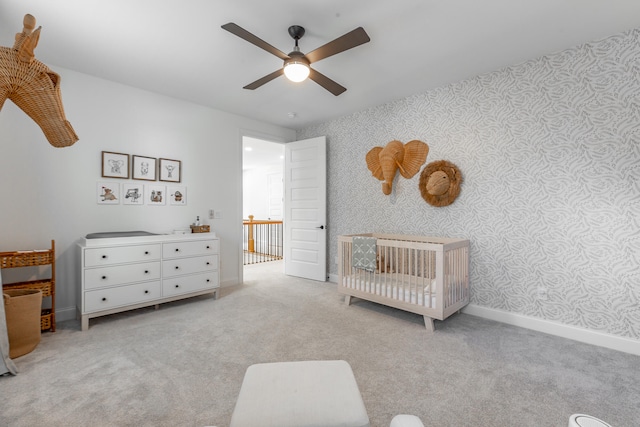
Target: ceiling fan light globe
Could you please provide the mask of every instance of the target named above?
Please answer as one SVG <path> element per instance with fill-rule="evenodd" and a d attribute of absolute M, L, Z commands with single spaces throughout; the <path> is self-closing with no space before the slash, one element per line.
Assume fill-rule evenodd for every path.
<path fill-rule="evenodd" d="M 287 62 L 284 66 L 284 73 L 286 77 L 290 80 L 294 82 L 301 82 L 305 80 L 309 75 L 310 71 L 309 67 L 306 63 L 298 61 L 292 60 Z"/>

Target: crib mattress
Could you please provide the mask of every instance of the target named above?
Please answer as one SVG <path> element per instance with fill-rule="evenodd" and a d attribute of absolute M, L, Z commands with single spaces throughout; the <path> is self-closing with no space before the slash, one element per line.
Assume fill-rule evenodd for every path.
<path fill-rule="evenodd" d="M 342 286 L 348 288 L 396 300 L 430 308 L 437 308 L 437 297 L 435 293 L 436 286 L 435 279 L 432 279 L 429 284 L 424 286 L 404 282 L 394 283 L 381 283 L 377 281 L 372 282 L 371 280 L 350 276 L 344 276 Z"/>

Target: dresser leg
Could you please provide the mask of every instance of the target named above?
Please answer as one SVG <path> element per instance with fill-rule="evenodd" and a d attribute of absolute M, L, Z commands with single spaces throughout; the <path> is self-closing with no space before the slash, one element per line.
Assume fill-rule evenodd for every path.
<path fill-rule="evenodd" d="M 86 316 L 81 316 L 81 331 L 84 331 L 88 330 L 89 324 L 89 318 Z"/>

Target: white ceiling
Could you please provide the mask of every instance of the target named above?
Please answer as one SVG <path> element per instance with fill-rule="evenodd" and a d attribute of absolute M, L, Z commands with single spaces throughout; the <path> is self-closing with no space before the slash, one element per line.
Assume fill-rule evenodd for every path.
<path fill-rule="evenodd" d="M 61 67 L 294 129 L 321 122 L 497 69 L 640 26 L 640 0 L 256 0 L 0 0 L 0 45 L 12 47 L 15 33 L 21 31 L 23 14 L 32 13 L 43 28 L 35 56 L 52 68 Z M 311 80 L 296 84 L 280 77 L 253 92 L 242 87 L 282 66 L 281 60 L 219 27 L 227 22 L 234 22 L 284 52 L 292 51 L 293 42 L 286 30 L 292 24 L 305 26 L 306 34 L 300 41 L 301 51 L 308 52 L 362 25 L 372 40 L 368 43 L 313 64 L 314 68 L 347 88 L 346 92 L 336 98 Z M 62 87 L 64 101 L 64 73 Z"/>
<path fill-rule="evenodd" d="M 243 137 L 243 170 L 254 169 L 254 168 L 277 165 L 283 165 L 284 161 L 285 148 L 283 144 L 271 142 L 249 137 Z"/>

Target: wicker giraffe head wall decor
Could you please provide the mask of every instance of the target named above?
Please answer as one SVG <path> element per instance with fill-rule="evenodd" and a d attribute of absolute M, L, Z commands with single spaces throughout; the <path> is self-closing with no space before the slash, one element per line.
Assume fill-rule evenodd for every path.
<path fill-rule="evenodd" d="M 22 33 L 16 33 L 14 48 L 0 47 L 0 111 L 6 99 L 11 100 L 40 126 L 50 144 L 55 147 L 65 147 L 74 144 L 78 139 L 72 126 L 66 119 L 61 98 L 60 85 L 60 76 L 34 57 L 34 50 L 39 40 L 41 26 L 34 30 L 36 21 L 32 15 L 28 14 L 24 16 Z"/>
<path fill-rule="evenodd" d="M 405 144 L 399 141 L 395 140 L 390 142 L 384 147 L 375 147 L 368 152 L 366 156 L 367 165 L 373 176 L 382 181 L 382 190 L 385 195 L 391 194 L 393 181 L 398 170 L 404 178 L 409 179 L 419 172 L 420 168 L 424 163 L 428 154 L 429 149 L 427 144 L 418 140 L 413 140 Z"/>

